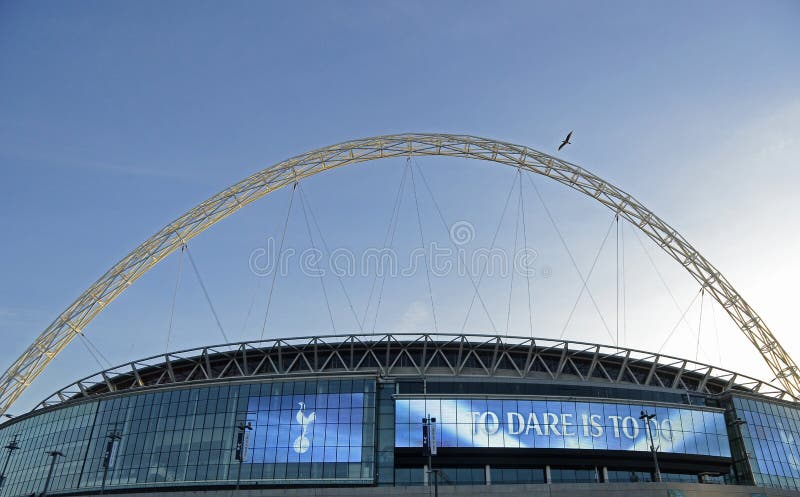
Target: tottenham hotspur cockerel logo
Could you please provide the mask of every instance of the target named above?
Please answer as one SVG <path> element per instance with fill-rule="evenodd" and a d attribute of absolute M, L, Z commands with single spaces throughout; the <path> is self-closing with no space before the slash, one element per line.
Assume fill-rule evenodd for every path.
<path fill-rule="evenodd" d="M 310 425 L 315 421 L 316 417 L 315 411 L 308 415 L 304 413 L 306 406 L 304 402 L 299 402 L 298 404 L 300 408 L 296 415 L 296 419 L 301 427 L 301 434 L 294 440 L 293 445 L 294 451 L 299 454 L 303 454 L 309 450 L 312 441 L 306 436 Z"/>

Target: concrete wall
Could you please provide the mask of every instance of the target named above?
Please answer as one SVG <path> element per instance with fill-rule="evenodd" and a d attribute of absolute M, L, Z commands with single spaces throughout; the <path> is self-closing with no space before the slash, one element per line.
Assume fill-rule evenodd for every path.
<path fill-rule="evenodd" d="M 800 492 L 760 487 L 683 483 L 588 483 L 584 484 L 544 484 L 473 486 L 440 486 L 439 497 L 480 497 L 487 496 L 510 497 L 671 497 L 784 497 L 800 497 Z M 433 497 L 433 488 L 421 486 L 409 487 L 312 488 L 259 489 L 255 490 L 242 489 L 238 492 L 231 490 L 187 491 L 142 493 L 107 494 L 128 497 L 338 497 Z"/>

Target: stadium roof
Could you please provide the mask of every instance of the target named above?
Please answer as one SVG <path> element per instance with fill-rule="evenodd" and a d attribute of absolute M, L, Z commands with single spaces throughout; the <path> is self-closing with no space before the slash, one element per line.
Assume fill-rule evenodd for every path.
<path fill-rule="evenodd" d="M 287 378 L 314 375 L 368 374 L 380 377 L 411 378 L 444 377 L 479 377 L 514 380 L 555 381 L 612 384 L 694 392 L 706 395 L 717 395 L 731 391 L 762 395 L 778 399 L 793 400 L 789 394 L 775 385 L 728 370 L 684 359 L 632 349 L 577 341 L 491 335 L 409 334 L 358 334 L 285 338 L 208 346 L 153 356 L 114 367 L 81 379 L 57 391 L 38 405 L 36 409 L 120 392 L 213 381 L 258 378 Z"/>

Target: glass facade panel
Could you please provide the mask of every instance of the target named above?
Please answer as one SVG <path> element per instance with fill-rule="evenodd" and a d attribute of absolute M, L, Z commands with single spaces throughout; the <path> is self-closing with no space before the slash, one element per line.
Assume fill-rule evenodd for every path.
<path fill-rule="evenodd" d="M 649 460 L 647 427 L 638 415 L 643 409 L 657 416 L 650 426 L 661 452 L 728 458 L 734 445 L 731 476 L 713 476 L 726 461 L 711 460 L 712 472 L 701 476 L 704 482 L 722 483 L 725 478 L 742 483 L 750 476 L 756 485 L 800 489 L 800 410 L 788 405 L 733 396 L 725 411 L 698 406 L 653 404 L 637 400 L 625 401 L 522 398 L 432 396 L 398 397 L 398 385 L 387 381 L 322 378 L 315 380 L 282 381 L 131 391 L 115 397 L 69 404 L 7 422 L 0 432 L 0 465 L 4 465 L 8 452 L 1 450 L 16 438 L 19 448 L 10 457 L 0 497 L 22 497 L 41 492 L 52 459 L 49 453 L 57 450 L 50 492 L 96 492 L 104 485 L 108 490 L 141 487 L 233 485 L 241 475 L 243 485 L 338 484 L 421 485 L 425 479 L 422 467 L 407 467 L 419 463 L 417 448 L 422 445 L 422 417 L 437 417 L 437 440 L 440 448 L 577 449 L 637 451 L 619 457 Z M 486 463 L 490 465 L 491 484 L 542 483 L 545 477 L 544 464 L 550 464 L 552 482 L 593 482 L 603 475 L 601 461 L 576 461 L 537 459 L 526 463 L 534 467 L 520 468 L 508 451 L 446 451 L 439 473 L 439 485 L 486 484 Z M 615 467 L 608 467 L 608 481 L 649 481 L 646 465 Z M 697 474 L 664 473 L 664 481 L 697 481 Z M 243 461 L 235 458 L 240 445 Z M 459 452 L 459 459 L 445 459 Z"/>
<path fill-rule="evenodd" d="M 593 483 L 599 481 L 599 474 L 596 468 L 592 467 L 593 468 L 572 469 L 574 468 L 551 468 L 551 483 Z"/>
<path fill-rule="evenodd" d="M 455 485 L 486 485 L 485 467 L 446 467 L 438 468 L 434 467 L 435 472 L 438 473 L 438 482 L 440 486 Z"/>
<path fill-rule="evenodd" d="M 77 487 L 87 449 L 87 441 L 93 437 L 93 425 L 97 408 L 97 404 L 85 404 L 48 412 L 36 417 L 34 423 L 21 421 L 0 432 L 0 444 L 5 447 L 15 439 L 19 447 L 7 461 L 6 479 L 3 486 L 2 495 L 27 495 L 42 492 L 45 478 L 53 459 L 48 453 L 56 451 L 64 455 L 57 455 L 50 490 L 56 492 Z M 4 450 L 3 457 L 8 457 L 8 452 Z"/>
<path fill-rule="evenodd" d="M 653 477 L 652 473 L 643 471 L 619 470 L 608 469 L 607 472 L 608 478 L 608 482 L 648 482 L 653 481 Z"/>
<path fill-rule="evenodd" d="M 135 486 L 203 485 L 235 482 L 241 470 L 241 481 L 264 484 L 314 480 L 326 483 L 373 483 L 375 417 L 370 412 L 374 405 L 375 381 L 325 379 L 317 381 L 281 382 L 198 387 L 133 394 L 56 409 L 14 422 L 0 432 L 0 445 L 5 446 L 15 439 L 20 447 L 10 458 L 0 497 L 12 497 L 41 492 L 52 459 L 47 453 L 59 450 L 50 487 L 52 492 Z M 244 443 L 244 459 L 240 465 L 236 457 L 238 443 Z M 241 429 L 248 421 L 253 429 Z M 105 460 L 110 463 L 104 472 Z"/>
<path fill-rule="evenodd" d="M 492 484 L 518 484 L 541 483 L 545 483 L 545 468 L 511 468 L 497 467 L 491 466 L 490 471 Z"/>
<path fill-rule="evenodd" d="M 736 468 L 741 468 L 740 461 L 748 461 L 754 483 L 761 486 L 800 489 L 800 452 L 797 447 L 800 440 L 800 410 L 779 404 L 745 398 L 732 397 L 731 430 L 739 429 L 744 447 L 739 449 Z M 731 435 L 738 440 L 738 433 Z"/>

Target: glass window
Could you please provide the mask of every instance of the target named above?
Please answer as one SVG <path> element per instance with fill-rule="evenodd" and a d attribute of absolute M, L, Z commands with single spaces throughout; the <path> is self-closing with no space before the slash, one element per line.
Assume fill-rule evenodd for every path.
<path fill-rule="evenodd" d="M 598 482 L 598 471 L 594 468 L 551 468 L 551 479 L 552 483 L 583 483 Z"/>
<path fill-rule="evenodd" d="M 108 434 L 115 433 L 112 466 L 106 476 L 106 487 L 186 482 L 209 483 L 228 481 L 237 464 L 234 458 L 238 434 L 237 423 L 251 421 L 253 429 L 245 431 L 248 445 L 247 457 L 242 466 L 243 479 L 276 480 L 276 466 L 280 478 L 309 478 L 314 467 L 321 478 L 325 460 L 343 464 L 338 470 L 333 466 L 329 478 L 372 480 L 374 417 L 364 415 L 364 398 L 373 396 L 375 387 L 367 388 L 362 379 L 357 393 L 352 382 L 344 382 L 347 393 L 336 395 L 342 408 L 328 411 L 325 404 L 315 405 L 317 382 L 303 382 L 296 390 L 289 382 L 231 386 L 195 387 L 165 392 L 148 392 L 64 407 L 17 421 L 0 432 L 0 445 L 7 445 L 16 434 L 21 448 L 11 457 L 0 497 L 26 495 L 41 490 L 41 475 L 46 473 L 50 463 L 46 451 L 59 450 L 66 455 L 57 461 L 51 487 L 54 492 L 95 490 L 101 487 Z M 240 392 L 257 394 L 240 401 Z"/>

